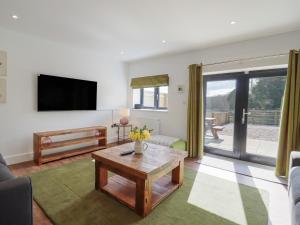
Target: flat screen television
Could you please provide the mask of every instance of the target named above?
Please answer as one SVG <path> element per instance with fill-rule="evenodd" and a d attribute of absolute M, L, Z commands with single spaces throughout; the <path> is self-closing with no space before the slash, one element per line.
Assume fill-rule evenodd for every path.
<path fill-rule="evenodd" d="M 68 78 L 48 75 L 40 74 L 38 77 L 38 111 L 56 111 L 79 110 L 96 110 L 97 104 L 97 82 L 91 81 Z"/>

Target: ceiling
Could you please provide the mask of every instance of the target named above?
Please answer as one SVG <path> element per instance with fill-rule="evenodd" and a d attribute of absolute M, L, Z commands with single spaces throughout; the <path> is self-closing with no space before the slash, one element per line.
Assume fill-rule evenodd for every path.
<path fill-rule="evenodd" d="M 115 55 L 124 61 L 134 60 L 164 54 L 198 49 L 266 36 L 300 29 L 300 0 L 294 0 L 188 0 L 0 0 L 0 27 L 39 36 L 43 38 L 105 53 Z M 13 14 L 19 15 L 18 21 L 11 18 Z M 231 21 L 236 21 L 235 25 L 231 25 Z M 166 43 L 161 42 L 166 39 Z"/>

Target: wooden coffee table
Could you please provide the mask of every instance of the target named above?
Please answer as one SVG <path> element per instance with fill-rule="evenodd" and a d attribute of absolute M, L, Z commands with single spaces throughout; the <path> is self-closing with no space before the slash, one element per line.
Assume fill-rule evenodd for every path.
<path fill-rule="evenodd" d="M 184 158 L 188 156 L 186 152 L 174 150 L 167 147 L 148 143 L 149 147 L 142 155 L 133 154 L 125 156 L 119 156 L 122 152 L 133 149 L 133 143 L 126 144 L 99 151 L 92 153 L 92 156 L 95 160 L 95 188 L 111 195 L 122 203 L 135 210 L 140 216 L 147 216 L 155 206 L 156 206 L 165 198 L 181 186 L 183 182 L 184 170 Z M 108 170 L 116 174 L 108 178 Z M 171 175 L 167 174 L 171 171 Z"/>

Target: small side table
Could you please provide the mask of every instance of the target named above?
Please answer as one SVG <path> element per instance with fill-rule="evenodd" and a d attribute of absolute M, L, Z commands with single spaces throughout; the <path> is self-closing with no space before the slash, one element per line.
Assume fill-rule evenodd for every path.
<path fill-rule="evenodd" d="M 126 138 L 126 128 L 130 128 L 130 131 L 132 131 L 133 125 L 131 124 L 124 125 L 120 124 L 115 124 L 111 127 L 117 127 L 118 131 L 117 130 L 118 136 L 118 143 L 119 145 L 122 141 L 123 143 L 127 140 L 129 140 L 129 138 Z M 123 132 L 122 137 L 120 135 L 120 131 L 122 127 L 123 129 L 122 128 Z"/>

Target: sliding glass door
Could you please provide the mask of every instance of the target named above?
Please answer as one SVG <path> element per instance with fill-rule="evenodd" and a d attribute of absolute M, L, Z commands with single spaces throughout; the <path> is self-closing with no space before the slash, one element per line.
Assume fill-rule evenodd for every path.
<path fill-rule="evenodd" d="M 285 81 L 286 69 L 276 69 L 272 70 L 256 71 L 246 73 L 237 73 L 227 74 L 209 75 L 204 77 L 205 107 L 205 149 L 207 152 L 270 165 L 274 165 L 277 152 L 278 137 L 281 101 L 283 96 Z"/>
<path fill-rule="evenodd" d="M 260 71 L 249 73 L 251 75 L 247 81 L 248 84 L 247 93 L 248 104 L 246 109 L 247 113 L 244 117 L 246 125 L 244 129 L 246 129 L 245 134 L 245 147 L 244 158 L 251 161 L 262 161 L 274 166 L 277 155 L 279 128 L 281 113 L 281 107 L 284 91 L 286 79 L 286 70 L 271 70 L 269 71 Z"/>
<path fill-rule="evenodd" d="M 205 106 L 205 124 L 204 128 L 205 132 L 205 146 L 209 147 L 213 151 L 217 153 L 222 153 L 223 155 L 234 156 L 235 153 L 234 148 L 234 126 L 236 94 L 237 80 L 235 79 L 220 80 L 216 79 L 217 80 L 213 79 L 206 82 Z"/>

